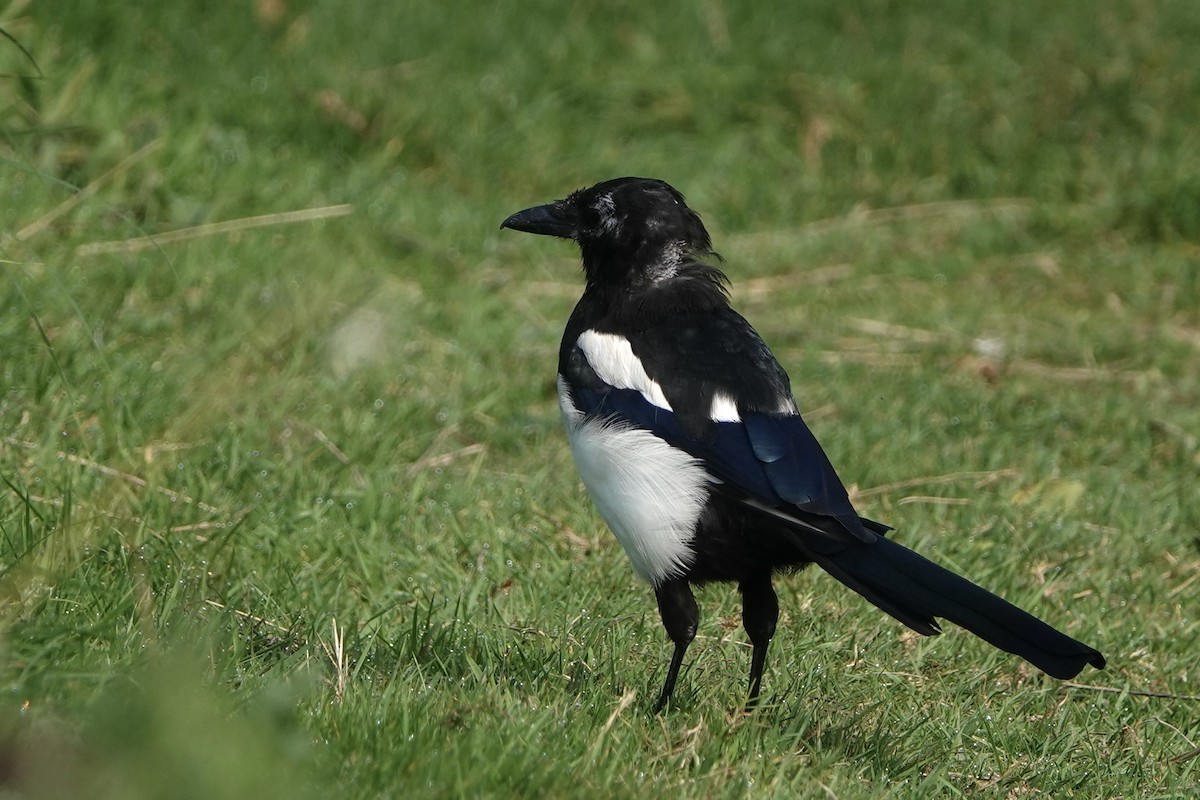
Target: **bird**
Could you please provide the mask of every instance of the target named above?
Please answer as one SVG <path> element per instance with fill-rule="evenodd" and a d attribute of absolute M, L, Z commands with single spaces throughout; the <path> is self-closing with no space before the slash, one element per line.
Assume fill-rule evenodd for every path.
<path fill-rule="evenodd" d="M 557 394 L 571 452 L 586 491 L 625 552 L 636 575 L 650 585 L 673 650 L 653 714 L 667 709 L 700 618 L 693 587 L 715 582 L 736 583 L 742 599 L 742 622 L 751 645 L 747 708 L 756 706 L 780 608 L 772 579 L 812 563 L 914 631 L 929 636 L 940 633 L 939 617 L 950 621 L 1058 679 L 1074 679 L 1088 664 L 1103 669 L 1105 656 L 987 590 L 886 537 L 892 527 L 859 515 L 831 462 L 802 417 L 788 375 L 755 329 L 731 305 L 727 279 L 703 222 L 678 190 L 659 179 L 622 177 L 575 191 L 563 199 L 521 210 L 505 219 L 500 228 L 573 240 L 580 250 L 585 288 L 567 322 L 558 355 Z"/>

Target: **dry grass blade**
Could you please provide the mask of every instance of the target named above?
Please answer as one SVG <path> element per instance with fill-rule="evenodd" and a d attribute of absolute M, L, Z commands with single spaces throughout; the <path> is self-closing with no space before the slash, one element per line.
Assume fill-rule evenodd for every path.
<path fill-rule="evenodd" d="M 124 240 L 99 242 L 80 245 L 76 250 L 77 256 L 88 256 L 106 253 L 128 253 L 158 247 L 165 244 L 197 238 L 279 225 L 300 223 L 343 216 L 353 213 L 355 206 L 348 204 L 337 205 L 255 216 L 213 223 Z"/>
<path fill-rule="evenodd" d="M 898 505 L 917 504 L 946 505 L 970 505 L 973 501 L 968 498 L 952 498 L 948 497 L 923 495 L 924 496 L 907 496 L 902 498 L 898 501 Z"/>
<path fill-rule="evenodd" d="M 410 477 L 423 470 L 433 468 L 443 467 L 461 458 L 486 452 L 486 445 L 479 443 L 472 443 L 448 452 L 442 453 L 437 452 L 446 441 L 458 433 L 458 426 L 452 425 L 441 430 L 426 449 L 425 453 L 408 467 L 406 474 Z"/>
<path fill-rule="evenodd" d="M 1196 757 L 1200 755 L 1200 748 L 1195 748 L 1195 749 L 1169 759 L 1171 763 L 1181 763 Z"/>
<path fill-rule="evenodd" d="M 174 502 L 182 502 L 193 505 L 202 510 L 211 513 L 223 513 L 223 510 L 165 487 L 153 486 L 145 479 L 133 474 L 124 472 L 112 467 L 91 460 L 83 457 L 61 451 L 57 451 L 55 455 L 58 458 L 121 480 L 132 485 L 150 489 L 170 499 Z M 33 442 L 18 440 L 10 437 L 4 440 L 11 444 L 27 449 L 37 449 L 38 445 Z"/>
<path fill-rule="evenodd" d="M 873 319 L 861 318 L 851 319 L 851 324 L 862 333 L 892 339 L 901 339 L 926 344 L 930 344 L 953 338 L 955 334 L 922 329 Z"/>
<path fill-rule="evenodd" d="M 895 369 L 919 366 L 922 362 L 916 355 L 889 351 L 825 351 L 819 354 L 822 363 L 832 365 L 838 365 L 846 363 L 859 364 L 880 369 Z"/>
<path fill-rule="evenodd" d="M 162 139 L 155 139 L 127 157 L 79 191 L 73 194 L 53 209 L 24 227 L 15 234 L 16 240 L 23 241 L 33 237 L 50 227 L 54 222 L 93 196 L 106 184 L 115 178 L 124 174 L 135 164 L 158 149 L 162 143 Z"/>
<path fill-rule="evenodd" d="M 942 475 L 918 477 L 881 485 L 867 489 L 858 490 L 854 495 L 854 499 L 858 499 L 880 495 L 917 486 L 947 484 L 967 480 L 973 480 L 976 488 L 983 486 L 1003 478 L 1015 477 L 1020 474 L 1018 470 L 1010 468 L 991 471 L 972 471 L 952 473 Z"/>
<path fill-rule="evenodd" d="M 1071 688 L 1105 693 L 1122 694 L 1150 698 L 1189 701 L 1200 702 L 1200 696 L 1194 695 L 1184 695 L 1172 693 L 1147 691 L 1083 684 L 1072 682 L 1066 682 L 1062 685 Z"/>
<path fill-rule="evenodd" d="M 191 523 L 172 526 L 167 530 L 171 533 L 176 533 L 193 532 L 227 528 L 238 523 L 248 515 L 252 509 L 249 507 L 244 507 L 236 512 L 231 520 L 217 520 Z M 204 539 L 198 536 L 197 539 Z"/>
<path fill-rule="evenodd" d="M 847 279 L 855 275 L 852 264 L 842 263 L 818 268 L 798 270 L 784 274 L 752 278 L 740 281 L 732 289 L 734 296 L 754 300 L 774 298 L 780 291 L 799 289 L 810 290 L 815 286 L 828 284 Z"/>
<path fill-rule="evenodd" d="M 1175 340 L 1187 344 L 1200 350 L 1200 329 L 1186 327 L 1179 325 L 1169 325 L 1164 328 L 1166 335 Z"/>
<path fill-rule="evenodd" d="M 616 706 L 600 730 L 593 744 L 593 752 L 598 752 L 602 744 L 605 737 L 621 714 L 631 705 L 636 697 L 636 691 L 630 690 L 621 697 Z"/>
<path fill-rule="evenodd" d="M 906 221 L 972 217 L 990 214 L 1010 214 L 1027 213 L 1033 206 L 1031 199 L 1019 198 L 942 201 L 874 209 L 858 208 L 845 215 L 812 221 L 792 230 L 767 231 L 739 236 L 738 240 L 755 242 L 799 238 L 815 235 L 839 228 L 864 226 Z"/>
<path fill-rule="evenodd" d="M 439 455 L 421 459 L 410 467 L 410 474 L 425 469 L 443 467 L 461 458 L 485 452 L 487 447 L 481 443 L 476 443 Z"/>
<path fill-rule="evenodd" d="M 352 476 L 357 486 L 362 490 L 368 485 L 366 479 L 358 465 L 353 463 L 352 459 L 339 447 L 320 429 L 294 417 L 288 417 L 288 423 L 305 430 L 320 444 L 340 463 L 350 467 Z"/>
<path fill-rule="evenodd" d="M 580 294 L 581 290 L 579 283 L 575 281 L 543 281 L 531 281 L 523 285 L 523 294 L 531 296 L 575 299 Z"/>
<path fill-rule="evenodd" d="M 312 431 L 314 438 L 320 443 L 340 462 L 347 465 L 351 463 L 350 458 L 335 444 L 328 437 L 324 432 L 319 429 L 314 427 Z"/>
<path fill-rule="evenodd" d="M 348 670 L 344 646 L 345 627 L 338 625 L 336 618 L 332 618 L 332 635 L 330 643 L 321 639 L 321 645 L 334 668 L 334 675 L 333 684 L 336 702 L 340 703 L 344 697 L 347 681 Z"/>
<path fill-rule="evenodd" d="M 204 602 L 210 606 L 250 621 L 270 627 L 280 631 L 291 632 L 288 627 L 262 617 L 254 615 L 243 610 L 230 607 L 215 600 L 209 599 Z"/>
<path fill-rule="evenodd" d="M 1111 381 L 1115 380 L 1133 382 L 1149 379 L 1161 378 L 1161 374 L 1154 370 L 1139 371 L 1135 370 L 1122 370 L 1100 367 L 1064 367 L 1052 366 L 1026 360 L 1013 360 L 1006 365 L 1010 372 L 1036 376 L 1050 379 L 1074 382 L 1093 381 Z"/>
<path fill-rule="evenodd" d="M 1180 584 L 1169 591 L 1167 596 L 1170 598 L 1174 598 L 1183 592 L 1200 578 L 1200 569 L 1186 579 Z"/>

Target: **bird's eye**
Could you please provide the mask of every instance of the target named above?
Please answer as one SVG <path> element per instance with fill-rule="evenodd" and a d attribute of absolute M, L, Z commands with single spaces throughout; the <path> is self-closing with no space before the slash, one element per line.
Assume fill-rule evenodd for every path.
<path fill-rule="evenodd" d="M 585 227 L 590 228 L 595 228 L 600 226 L 601 222 L 601 216 L 598 210 L 589 206 L 585 206 L 582 210 L 581 215 L 581 219 Z"/>

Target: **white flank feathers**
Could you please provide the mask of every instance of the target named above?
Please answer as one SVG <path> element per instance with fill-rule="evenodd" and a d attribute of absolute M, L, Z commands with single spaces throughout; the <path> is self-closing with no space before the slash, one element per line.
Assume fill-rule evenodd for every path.
<path fill-rule="evenodd" d="M 690 542 L 708 495 L 709 477 L 699 461 L 648 432 L 610 419 L 587 419 L 573 404 L 562 376 L 558 380 L 560 405 L 576 466 L 596 507 L 625 550 L 637 575 L 655 586 L 682 573 L 695 555 Z M 612 385 L 618 385 L 611 376 L 602 374 Z"/>
<path fill-rule="evenodd" d="M 629 340 L 619 335 L 587 330 L 580 335 L 576 343 L 592 368 L 603 381 L 616 388 L 637 390 L 653 405 L 666 410 L 672 410 L 659 384 L 650 378 L 641 362 L 633 352 Z"/>

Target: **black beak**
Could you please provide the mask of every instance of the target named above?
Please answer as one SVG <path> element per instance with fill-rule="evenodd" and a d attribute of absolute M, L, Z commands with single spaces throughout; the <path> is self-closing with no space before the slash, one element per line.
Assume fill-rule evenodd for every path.
<path fill-rule="evenodd" d="M 510 216 L 501 224 L 501 228 L 509 228 L 519 231 L 570 239 L 575 239 L 577 235 L 576 226 L 561 201 L 555 203 L 533 207 L 518 212 Z"/>

